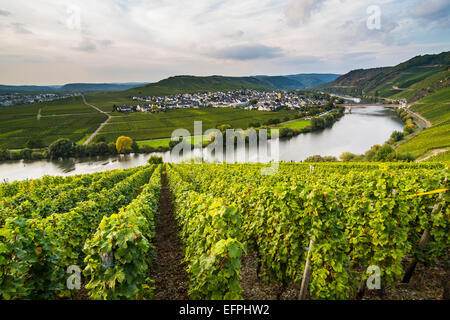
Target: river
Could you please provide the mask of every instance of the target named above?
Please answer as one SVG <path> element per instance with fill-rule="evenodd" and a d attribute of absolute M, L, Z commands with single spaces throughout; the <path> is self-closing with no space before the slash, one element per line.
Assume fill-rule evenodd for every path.
<path fill-rule="evenodd" d="M 369 106 L 365 107 L 353 107 L 351 114 L 347 113 L 330 128 L 320 131 L 302 134 L 289 139 L 280 139 L 279 146 L 278 159 L 284 161 L 302 161 L 311 155 L 334 156 L 338 157 L 346 151 L 358 154 L 363 153 L 376 144 L 383 144 L 395 130 L 402 131 L 403 125 L 393 109 L 381 106 Z M 79 159 L 70 159 L 58 161 L 41 160 L 37 161 L 11 161 L 0 163 L 0 182 L 6 180 L 11 181 L 40 178 L 44 175 L 68 175 L 83 174 L 116 169 L 123 169 L 137 166 L 145 165 L 150 155 L 146 154 L 135 154 L 110 157 L 102 157 Z M 272 160 L 274 156 L 266 156 L 262 158 L 255 158 L 254 155 L 249 155 L 247 146 L 245 159 L 239 162 L 266 162 Z M 162 156 L 165 162 L 170 162 L 174 160 L 169 151 L 162 154 L 158 153 L 154 155 Z M 188 153 L 183 156 L 185 160 L 192 157 L 192 154 Z M 214 157 L 204 157 L 212 162 Z"/>

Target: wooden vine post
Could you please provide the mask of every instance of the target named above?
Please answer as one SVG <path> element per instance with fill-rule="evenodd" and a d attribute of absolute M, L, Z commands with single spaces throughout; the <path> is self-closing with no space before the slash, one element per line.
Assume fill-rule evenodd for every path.
<path fill-rule="evenodd" d="M 114 265 L 114 256 L 113 252 L 109 252 L 107 253 L 101 252 L 100 255 L 101 259 L 102 267 L 106 269 L 107 268 L 112 267 L 110 266 Z"/>
<path fill-rule="evenodd" d="M 418 262 L 418 261 L 417 257 L 414 257 L 406 269 L 404 276 L 402 280 L 402 283 L 409 283 Z M 422 251 L 425 249 L 431 238 L 430 231 L 427 229 L 425 229 L 422 235 L 418 245 L 419 250 Z M 433 209 L 431 215 L 432 213 L 432 215 L 441 210 L 442 207 L 441 204 L 436 204 Z M 439 195 L 439 200 L 442 200 L 444 195 L 445 194 L 441 193 Z"/>
<path fill-rule="evenodd" d="M 310 273 L 310 257 L 314 242 L 315 241 L 311 240 L 310 241 L 308 249 L 306 262 L 304 271 L 302 279 L 301 286 L 298 299 L 303 301 L 306 297 L 307 292 L 309 283 Z M 312 175 L 314 170 L 314 166 L 310 165 L 310 175 Z"/>
<path fill-rule="evenodd" d="M 310 257 L 313 245 L 314 245 L 314 241 L 310 240 L 307 256 L 307 258 L 304 271 L 300 290 L 299 295 L 299 300 L 303 300 L 305 299 L 309 283 L 310 271 Z"/>

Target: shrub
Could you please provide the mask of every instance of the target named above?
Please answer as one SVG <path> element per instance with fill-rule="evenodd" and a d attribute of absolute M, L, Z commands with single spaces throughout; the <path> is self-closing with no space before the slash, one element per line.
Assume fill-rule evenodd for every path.
<path fill-rule="evenodd" d="M 343 161 L 347 162 L 350 161 L 354 160 L 356 156 L 355 154 L 349 152 L 345 152 L 341 154 L 339 158 Z"/>
<path fill-rule="evenodd" d="M 391 137 L 395 143 L 396 142 L 397 142 L 403 139 L 404 135 L 403 133 L 398 131 L 394 131 L 391 136 Z"/>
<path fill-rule="evenodd" d="M 74 150 L 74 146 L 73 142 L 68 139 L 58 139 L 50 145 L 48 150 L 48 154 L 51 159 L 67 158 L 71 156 L 72 156 Z"/>
<path fill-rule="evenodd" d="M 116 144 L 116 149 L 118 153 L 127 153 L 131 150 L 133 142 L 133 140 L 129 137 L 123 136 L 121 136 L 117 139 Z"/>
<path fill-rule="evenodd" d="M 161 157 L 155 156 L 151 156 L 148 161 L 149 164 L 162 164 L 163 162 L 163 158 Z"/>

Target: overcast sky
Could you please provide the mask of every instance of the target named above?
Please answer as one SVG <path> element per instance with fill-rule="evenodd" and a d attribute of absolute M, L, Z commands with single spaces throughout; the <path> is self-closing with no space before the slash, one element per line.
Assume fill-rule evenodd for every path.
<path fill-rule="evenodd" d="M 419 54 L 436 53 L 450 50 L 450 1 L 446 0 L 369 0 L 192 0 L 188 1 L 170 0 L 1 0 L 0 5 L 0 84 L 61 84 L 73 82 L 113 82 L 156 81 L 170 76 L 183 74 L 202 75 L 225 75 L 236 76 L 265 74 L 272 75 L 303 73 L 345 73 L 353 69 L 394 65 Z M 377 26 L 377 7 L 381 14 Z"/>

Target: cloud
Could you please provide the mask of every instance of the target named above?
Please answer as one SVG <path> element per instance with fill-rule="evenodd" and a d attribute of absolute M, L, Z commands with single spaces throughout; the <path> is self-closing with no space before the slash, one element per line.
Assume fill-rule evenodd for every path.
<path fill-rule="evenodd" d="M 409 9 L 409 14 L 414 18 L 426 23 L 441 22 L 448 26 L 450 22 L 449 18 L 450 14 L 450 2 L 447 0 L 428 0 L 425 6 L 422 1 L 415 1 L 413 5 Z"/>
<path fill-rule="evenodd" d="M 232 33 L 228 33 L 224 35 L 224 37 L 234 39 L 241 38 L 244 34 L 245 33 L 241 30 L 239 30 L 237 31 Z"/>
<path fill-rule="evenodd" d="M 85 38 L 76 46 L 71 48 L 73 49 L 73 50 L 85 52 L 92 52 L 97 51 L 98 47 L 105 48 L 110 47 L 113 43 L 113 41 L 107 39 L 101 40 L 93 40 L 89 38 Z"/>
<path fill-rule="evenodd" d="M 343 30 L 342 37 L 342 41 L 349 43 L 364 42 L 379 42 L 385 45 L 390 45 L 398 42 L 397 41 L 393 33 L 400 25 L 396 22 L 390 21 L 387 17 L 383 17 L 381 21 L 380 29 L 369 29 L 367 26 L 366 20 L 362 20 L 358 22 L 348 21 L 343 24 L 338 28 Z"/>
<path fill-rule="evenodd" d="M 32 34 L 32 32 L 30 30 L 26 29 L 24 25 L 21 23 L 11 23 L 11 26 L 14 32 L 20 34 Z"/>
<path fill-rule="evenodd" d="M 78 51 L 87 52 L 92 52 L 96 51 L 97 48 L 95 44 L 92 40 L 88 39 L 84 39 L 78 46 L 74 47 L 71 48 Z"/>
<path fill-rule="evenodd" d="M 377 53 L 373 51 L 365 51 L 363 52 L 356 52 L 344 54 L 342 57 L 343 60 L 369 60 L 376 56 Z"/>
<path fill-rule="evenodd" d="M 287 24 L 292 27 L 297 27 L 302 24 L 304 24 L 309 21 L 313 13 L 319 11 L 326 0 L 291 0 L 285 8 L 285 15 L 287 20 Z"/>
<path fill-rule="evenodd" d="M 248 45 L 238 45 L 232 46 L 218 50 L 211 55 L 218 58 L 233 60 L 246 60 L 265 59 L 269 59 L 278 57 L 283 55 L 282 49 L 278 47 L 271 47 L 263 45 L 257 44 L 253 45 L 252 44 Z"/>
<path fill-rule="evenodd" d="M 101 46 L 104 47 L 108 47 L 112 45 L 113 43 L 113 41 L 109 40 L 97 40 L 96 43 Z"/>
<path fill-rule="evenodd" d="M 7 11 L 3 10 L 0 9 L 0 16 L 7 16 L 11 15 L 11 13 Z"/>
<path fill-rule="evenodd" d="M 313 64 L 319 63 L 323 60 L 319 57 L 315 56 L 294 56 L 290 57 L 287 57 L 281 60 L 280 63 L 282 63 L 294 65 L 298 65 Z"/>

